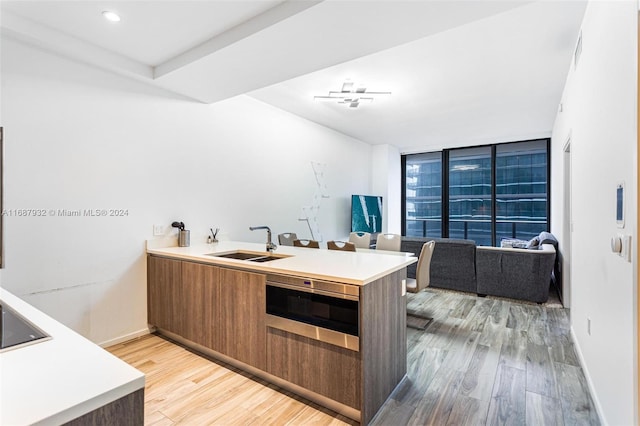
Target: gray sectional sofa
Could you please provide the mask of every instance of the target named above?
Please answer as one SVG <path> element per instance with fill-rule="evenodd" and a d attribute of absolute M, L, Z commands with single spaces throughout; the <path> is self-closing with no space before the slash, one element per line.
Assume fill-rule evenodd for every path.
<path fill-rule="evenodd" d="M 556 251 L 552 244 L 543 244 L 537 249 L 499 248 L 479 246 L 476 253 L 477 294 L 490 295 L 517 299 L 540 303 L 548 301 L 550 283 L 555 262 Z"/>
<path fill-rule="evenodd" d="M 476 272 L 475 268 L 476 256 L 476 246 L 474 240 L 431 238 L 420 238 L 402 237 L 401 252 L 412 252 L 418 257 L 423 244 L 427 241 L 433 240 L 436 242 L 431 260 L 430 271 L 430 286 L 440 288 L 476 293 Z M 416 263 L 408 267 L 406 275 L 410 278 L 415 278 Z"/>
<path fill-rule="evenodd" d="M 531 242 L 529 249 L 485 247 L 476 245 L 473 240 L 403 237 L 401 250 L 419 255 L 423 243 L 430 240 L 436 241 L 430 269 L 430 286 L 434 287 L 475 293 L 482 296 L 489 295 L 543 303 L 548 300 L 549 288 L 555 265 L 557 242 L 551 234 L 545 232 Z M 407 270 L 407 277 L 415 277 L 415 264 Z"/>

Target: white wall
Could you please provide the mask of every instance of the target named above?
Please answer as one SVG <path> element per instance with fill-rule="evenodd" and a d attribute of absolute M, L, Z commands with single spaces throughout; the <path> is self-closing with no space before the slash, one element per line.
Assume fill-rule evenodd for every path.
<path fill-rule="evenodd" d="M 322 200 L 318 219 L 324 240 L 347 236 L 350 228 L 350 194 L 370 192 L 371 146 L 244 96 L 213 105 L 197 104 L 165 92 L 4 39 L 2 47 L 2 106 L 6 156 L 5 209 L 44 209 L 46 217 L 5 217 L 6 266 L 1 285 L 96 342 L 103 344 L 137 334 L 146 327 L 146 285 L 145 240 L 152 237 L 153 224 L 169 225 L 173 220 L 182 220 L 191 231 L 192 244 L 205 241 L 209 227 L 220 227 L 223 238 L 259 242 L 266 241 L 265 233 L 248 231 L 249 225 L 269 225 L 275 233 L 292 231 L 309 238 L 308 226 L 299 220 L 302 206 L 311 205 L 317 183 L 310 162 L 326 163 L 325 180 L 330 198 Z M 127 209 L 124 217 L 63 217 L 49 213 L 61 209 Z"/>
<path fill-rule="evenodd" d="M 397 147 L 390 145 L 374 145 L 372 151 L 372 195 L 383 195 L 383 232 L 401 234 L 401 156 Z"/>
<path fill-rule="evenodd" d="M 562 101 L 564 110 L 558 114 L 553 132 L 552 153 L 552 207 L 552 232 L 561 239 L 559 249 L 563 249 L 562 199 L 563 195 L 563 146 L 571 135 L 572 201 L 573 217 L 571 287 L 571 324 L 576 344 L 597 405 L 604 423 L 614 425 L 634 425 L 634 345 L 635 337 L 634 304 L 635 298 L 633 265 L 610 251 L 610 238 L 620 232 L 637 238 L 636 222 L 637 218 L 637 163 L 637 30 L 638 8 L 636 1 L 596 2 L 589 3 L 583 24 L 583 50 L 577 67 L 570 70 Z M 615 188 L 619 181 L 626 182 L 626 227 L 621 230 L 615 226 Z M 591 334 L 587 332 L 587 318 L 591 318 Z"/>

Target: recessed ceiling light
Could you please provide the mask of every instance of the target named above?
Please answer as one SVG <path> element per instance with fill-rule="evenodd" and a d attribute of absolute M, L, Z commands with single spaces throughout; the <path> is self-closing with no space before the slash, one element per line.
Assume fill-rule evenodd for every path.
<path fill-rule="evenodd" d="M 112 22 L 118 22 L 122 19 L 120 17 L 117 13 L 110 11 L 103 11 L 102 14 L 104 18 Z"/>

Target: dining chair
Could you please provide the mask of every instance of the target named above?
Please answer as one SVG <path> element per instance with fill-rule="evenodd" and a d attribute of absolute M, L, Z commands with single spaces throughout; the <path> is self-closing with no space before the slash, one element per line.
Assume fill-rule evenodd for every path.
<path fill-rule="evenodd" d="M 293 242 L 293 246 L 298 247 L 319 249 L 320 248 L 319 243 L 318 241 L 305 239 L 295 239 Z"/>
<path fill-rule="evenodd" d="M 349 242 L 354 243 L 357 248 L 366 248 L 366 249 L 370 248 L 371 234 L 367 232 L 351 232 L 349 236 Z"/>
<path fill-rule="evenodd" d="M 406 291 L 413 293 L 417 293 L 430 285 L 430 266 L 431 260 L 435 246 L 435 241 L 431 240 L 423 244 L 419 257 L 416 272 L 416 279 L 407 278 L 406 283 Z M 407 308 L 407 316 L 414 317 L 425 320 L 432 320 L 432 318 L 414 312 L 410 312 Z M 428 323 L 427 321 L 423 327 L 414 326 L 408 322 L 407 325 L 413 328 L 424 329 Z"/>
<path fill-rule="evenodd" d="M 329 250 L 333 250 L 346 251 L 354 252 L 356 251 L 356 247 L 354 243 L 349 242 L 337 241 L 327 241 L 327 247 Z"/>
<path fill-rule="evenodd" d="M 400 251 L 401 249 L 401 245 L 402 239 L 401 235 L 395 234 L 384 234 L 380 233 L 377 238 L 376 247 L 377 250 Z"/>
<path fill-rule="evenodd" d="M 284 246 L 293 246 L 293 242 L 297 239 L 297 234 L 292 232 L 288 233 L 284 233 L 278 234 L 278 237 L 279 245 Z"/>

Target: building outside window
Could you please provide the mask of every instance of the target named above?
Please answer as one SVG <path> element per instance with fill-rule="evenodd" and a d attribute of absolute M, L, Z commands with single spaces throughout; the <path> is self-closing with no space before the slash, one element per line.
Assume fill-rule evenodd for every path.
<path fill-rule="evenodd" d="M 403 155 L 403 228 L 405 236 L 463 238 L 475 240 L 477 245 L 499 245 L 502 238 L 514 238 L 527 240 L 549 228 L 549 139 L 499 144 L 478 147 L 446 150 L 439 152 Z"/>
<path fill-rule="evenodd" d="M 496 145 L 496 241 L 506 238 L 529 240 L 548 228 L 547 212 L 548 172 L 546 139 L 530 142 Z"/>
<path fill-rule="evenodd" d="M 448 176 L 449 238 L 472 239 L 479 245 L 491 245 L 492 231 L 492 174 L 491 147 L 472 148 L 451 150 L 449 154 Z"/>
<path fill-rule="evenodd" d="M 405 235 L 416 236 L 442 237 L 442 157 L 441 152 L 411 155 L 406 161 L 405 186 L 405 202 L 406 214 Z"/>

